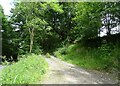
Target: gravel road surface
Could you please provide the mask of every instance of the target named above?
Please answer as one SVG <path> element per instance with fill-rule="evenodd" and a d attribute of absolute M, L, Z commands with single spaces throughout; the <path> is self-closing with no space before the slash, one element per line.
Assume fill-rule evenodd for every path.
<path fill-rule="evenodd" d="M 87 70 L 76 66 L 63 61 L 59 59 L 52 56 L 50 57 L 52 58 L 46 58 L 44 59 L 48 62 L 49 66 L 49 70 L 48 72 L 40 83 L 43 84 L 114 84 L 118 82 L 117 79 L 116 79 L 108 74 L 107 73 L 103 73 L 96 71 L 87 71 Z"/>

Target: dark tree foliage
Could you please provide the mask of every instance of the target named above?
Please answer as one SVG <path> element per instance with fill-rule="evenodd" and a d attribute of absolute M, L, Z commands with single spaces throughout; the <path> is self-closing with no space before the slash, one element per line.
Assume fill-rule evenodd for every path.
<path fill-rule="evenodd" d="M 2 56 L 6 56 L 6 58 L 5 59 L 9 61 L 15 60 L 16 61 L 17 61 L 18 49 L 19 47 L 17 45 L 17 41 L 16 43 L 15 39 L 17 35 L 17 33 L 16 35 L 11 26 L 11 24 L 7 19 L 3 12 L 2 6 L 0 9 L 1 13 L 0 15 L 2 19 L 2 30 L 1 28 L 2 36 Z M 4 59 L 3 60 L 4 62 Z"/>
<path fill-rule="evenodd" d="M 22 2 L 18 2 L 20 3 L 15 3 L 15 8 L 11 10 L 12 15 L 10 16 L 10 20 L 7 20 L 7 19 L 2 11 L 1 7 L 0 10 L 2 13 L 2 26 L 4 31 L 2 32 L 3 34 L 3 56 L 5 55 L 8 59 L 11 56 L 15 57 L 19 54 L 34 53 L 40 54 L 42 51 L 47 52 L 52 52 L 58 47 L 63 46 L 70 43 L 77 43 L 75 42 L 80 41 L 85 45 L 93 46 L 97 47 L 101 45 L 103 40 L 107 40 L 107 38 L 103 37 L 99 37 L 99 35 L 104 29 L 108 32 L 106 32 L 106 37 L 110 37 L 109 36 L 113 37 L 112 39 L 117 36 L 111 36 L 112 28 L 116 27 L 116 26 L 120 25 L 120 5 L 119 7 L 120 2 L 76 2 L 78 3 L 72 2 L 27 2 L 29 3 Z M 119 29 L 118 31 L 117 35 L 118 33 L 119 35 Z"/>

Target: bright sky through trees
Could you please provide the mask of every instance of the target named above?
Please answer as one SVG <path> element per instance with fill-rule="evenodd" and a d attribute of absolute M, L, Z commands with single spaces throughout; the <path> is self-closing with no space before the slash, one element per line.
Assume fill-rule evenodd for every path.
<path fill-rule="evenodd" d="M 10 13 L 10 10 L 13 6 L 12 2 L 14 1 L 12 0 L 0 0 L 0 6 L 1 4 L 4 10 L 4 14 L 7 15 L 11 14 Z"/>

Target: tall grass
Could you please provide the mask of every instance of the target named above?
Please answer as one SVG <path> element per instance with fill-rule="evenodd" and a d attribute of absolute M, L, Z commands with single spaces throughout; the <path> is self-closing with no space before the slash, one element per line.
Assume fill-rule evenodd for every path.
<path fill-rule="evenodd" d="M 44 59 L 39 56 L 35 55 L 30 55 L 26 56 L 23 56 L 25 57 L 16 63 L 12 65 L 8 66 L 1 71 L 0 76 L 0 83 L 3 84 L 35 84 L 35 83 L 40 81 L 42 77 L 45 73 L 47 69 L 48 66 Z"/>
<path fill-rule="evenodd" d="M 119 66 L 118 65 L 118 59 L 120 56 L 120 47 L 118 50 L 118 46 L 112 46 L 112 49 L 111 46 L 107 45 L 104 45 L 98 48 L 86 48 L 82 46 L 79 44 L 72 44 L 72 45 L 61 48 L 60 48 L 56 51 L 54 53 L 58 58 L 62 58 L 61 59 L 74 64 L 84 68 L 99 70 L 104 71 L 112 71 L 117 70 Z"/>

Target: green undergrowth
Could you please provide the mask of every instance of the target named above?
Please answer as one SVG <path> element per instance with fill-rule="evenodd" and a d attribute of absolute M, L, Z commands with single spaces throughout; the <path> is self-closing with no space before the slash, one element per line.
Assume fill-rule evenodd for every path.
<path fill-rule="evenodd" d="M 84 68 L 97 70 L 102 71 L 115 71 L 117 70 L 119 66 L 118 65 L 118 60 L 120 57 L 120 48 L 116 47 L 118 46 L 113 46 L 111 47 L 107 45 L 102 45 L 101 47 L 97 48 L 86 48 L 82 46 L 79 44 L 71 44 L 73 45 L 66 46 L 62 48 L 60 48 L 56 51 L 54 52 L 55 56 L 63 60 L 76 65 Z"/>
<path fill-rule="evenodd" d="M 45 62 L 44 58 L 39 57 L 41 56 L 35 55 L 24 55 L 22 59 L 16 63 L 8 66 L 1 71 L 0 76 L 0 83 L 3 84 L 34 84 L 40 81 L 45 73 L 46 73 L 48 66 L 49 65 Z"/>

